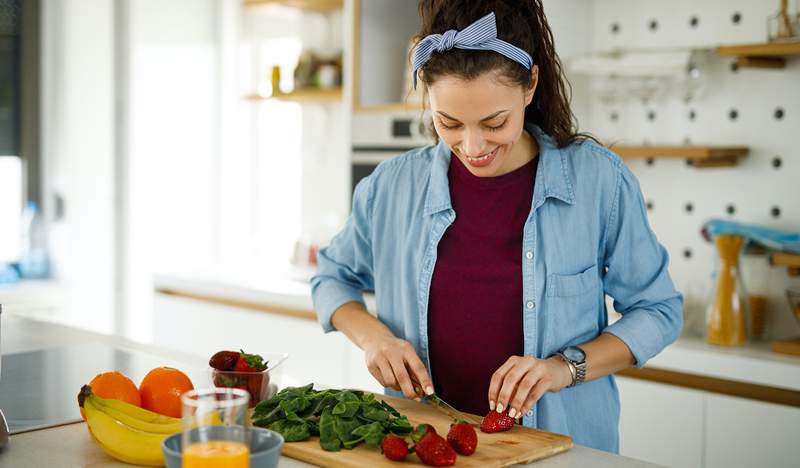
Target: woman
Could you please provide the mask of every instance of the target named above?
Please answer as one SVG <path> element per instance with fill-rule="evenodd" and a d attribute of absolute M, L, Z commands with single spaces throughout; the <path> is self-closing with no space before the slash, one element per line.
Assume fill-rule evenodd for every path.
<path fill-rule="evenodd" d="M 415 77 L 426 87 L 438 145 L 414 150 L 380 164 L 354 191 L 352 213 L 345 227 L 320 254 L 317 274 L 312 281 L 313 299 L 324 331 L 339 330 L 364 351 L 369 372 L 390 392 L 416 397 L 415 387 L 435 393 L 461 410 L 482 415 L 488 410 L 506 412 L 526 425 L 569 435 L 576 443 L 617 453 L 619 401 L 613 373 L 633 365 L 640 367 L 678 337 L 682 326 L 682 298 L 669 279 L 667 254 L 649 227 L 638 181 L 615 154 L 576 132 L 558 58 L 540 0 L 482 2 L 425 0 L 419 2 L 422 26 L 413 55 Z M 366 312 L 361 291 L 374 288 L 377 301 L 377 318 Z M 614 298 L 614 307 L 623 317 L 609 325 L 605 307 L 605 293 Z"/>

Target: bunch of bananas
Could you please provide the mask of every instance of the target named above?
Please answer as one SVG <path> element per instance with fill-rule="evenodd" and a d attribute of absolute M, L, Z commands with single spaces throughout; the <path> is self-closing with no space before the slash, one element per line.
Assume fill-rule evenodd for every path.
<path fill-rule="evenodd" d="M 82 407 L 91 435 L 98 445 L 109 455 L 121 461 L 132 464 L 154 466 L 164 466 L 164 459 L 160 443 L 167 437 L 182 430 L 181 419 L 158 414 L 134 405 L 118 400 L 102 398 L 92 393 L 91 387 L 84 385 L 78 395 L 78 403 Z"/>

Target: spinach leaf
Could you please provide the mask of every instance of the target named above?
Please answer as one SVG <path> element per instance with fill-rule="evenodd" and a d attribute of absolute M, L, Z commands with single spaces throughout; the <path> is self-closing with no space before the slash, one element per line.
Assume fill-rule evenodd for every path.
<path fill-rule="evenodd" d="M 301 422 L 286 420 L 279 420 L 270 425 L 268 428 L 280 433 L 287 442 L 302 441 L 308 439 L 310 436 L 310 432 L 306 423 L 301 420 Z"/>
<path fill-rule="evenodd" d="M 327 451 L 340 451 L 341 442 L 336 433 L 336 420 L 331 413 L 331 408 L 325 408 L 320 419 L 319 427 L 321 448 Z"/>

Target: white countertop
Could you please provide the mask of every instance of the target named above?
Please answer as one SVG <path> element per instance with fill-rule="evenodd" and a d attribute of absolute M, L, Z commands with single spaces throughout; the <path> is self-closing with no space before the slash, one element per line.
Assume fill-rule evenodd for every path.
<path fill-rule="evenodd" d="M 42 430 L 22 433 L 11 436 L 8 446 L 0 451 L 0 467 L 61 467 L 90 466 L 100 468 L 130 466 L 116 461 L 101 452 L 82 428 L 76 427 L 84 422 Z M 132 342 L 116 337 L 98 334 L 51 323 L 22 318 L 12 313 L 3 313 L 0 342 L 4 354 L 8 354 L 45 348 L 95 342 L 140 351 L 193 365 L 204 362 L 205 358 L 179 353 L 150 345 Z M 620 468 L 651 467 L 656 465 L 579 446 L 575 446 L 569 451 L 530 465 L 542 468 L 574 468 L 591 466 L 597 468 Z M 314 466 L 282 456 L 279 466 L 291 468 Z"/>
<path fill-rule="evenodd" d="M 796 391 L 800 391 L 800 358 L 771 352 L 768 343 L 757 343 L 742 347 L 729 348 L 711 345 L 696 337 L 682 337 L 649 362 L 648 367 L 775 387 Z M 155 278 L 155 286 L 182 292 L 236 299 L 258 304 L 289 307 L 307 310 L 313 310 L 309 284 L 303 281 L 277 277 L 250 278 L 246 279 L 214 274 L 188 276 L 182 275 L 160 275 Z M 374 313 L 376 309 L 374 296 L 366 295 L 367 308 Z"/>

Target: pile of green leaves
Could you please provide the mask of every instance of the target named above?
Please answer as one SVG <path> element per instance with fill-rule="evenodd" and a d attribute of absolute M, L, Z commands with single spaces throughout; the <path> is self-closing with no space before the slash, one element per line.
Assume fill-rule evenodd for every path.
<path fill-rule="evenodd" d="M 411 423 L 389 404 L 375 399 L 372 393 L 353 390 L 336 390 L 332 389 L 315 391 L 312 383 L 302 387 L 290 387 L 283 390 L 270 399 L 261 402 L 255 407 L 252 424 L 279 432 L 287 442 L 307 440 L 310 436 L 319 436 L 321 448 L 328 451 L 339 451 L 342 447 L 350 450 L 362 442 L 373 448 L 379 447 L 384 436 L 389 433 L 406 434 L 412 431 Z"/>

